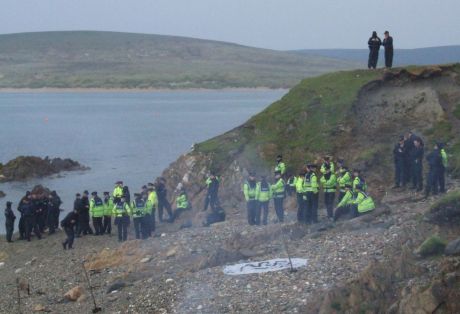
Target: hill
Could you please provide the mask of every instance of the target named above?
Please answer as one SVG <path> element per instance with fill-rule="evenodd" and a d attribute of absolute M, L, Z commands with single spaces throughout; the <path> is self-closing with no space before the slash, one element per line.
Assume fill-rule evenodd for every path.
<path fill-rule="evenodd" d="M 317 160 L 327 154 L 343 158 L 349 167 L 362 169 L 374 196 L 380 198 L 392 183 L 393 162 L 392 149 L 399 136 L 409 130 L 413 130 L 425 140 L 427 152 L 432 149 L 432 143 L 436 140 L 444 141 L 451 153 L 451 172 L 460 175 L 460 141 L 458 137 L 460 130 L 460 64 L 455 65 L 398 69 L 389 72 L 360 70 L 326 74 L 319 77 L 305 79 L 282 98 L 242 125 L 220 136 L 196 145 L 194 151 L 180 158 L 165 171 L 164 176 L 174 178 L 170 183 L 173 190 L 180 182 L 199 199 L 203 197 L 203 177 L 206 171 L 213 170 L 223 175 L 225 188 L 222 192 L 229 205 L 242 203 L 241 185 L 249 170 L 255 170 L 260 174 L 271 175 L 276 155 L 283 154 L 290 173 L 298 173 L 305 163 Z"/>
<path fill-rule="evenodd" d="M 420 65 L 426 65 L 443 64 L 460 62 L 460 45 L 456 45 L 454 46 L 446 46 L 411 49 L 395 49 L 394 66 Z M 303 55 L 327 57 L 347 61 L 358 62 L 362 65 L 367 65 L 367 61 L 369 53 L 367 49 L 307 49 L 305 50 L 292 51 Z M 381 49 L 379 59 L 379 66 L 384 66 L 384 58 L 383 49 Z"/>
<path fill-rule="evenodd" d="M 68 32 L 46 32 L 0 35 L 0 88 L 41 88 L 45 87 L 58 88 L 193 88 L 258 87 L 282 88 L 291 87 L 299 82 L 302 78 L 336 70 L 353 68 L 357 65 L 353 62 L 317 56 L 305 56 L 291 53 L 243 46 L 229 43 L 180 37 L 142 34 L 86 31 L 70 31 Z"/>

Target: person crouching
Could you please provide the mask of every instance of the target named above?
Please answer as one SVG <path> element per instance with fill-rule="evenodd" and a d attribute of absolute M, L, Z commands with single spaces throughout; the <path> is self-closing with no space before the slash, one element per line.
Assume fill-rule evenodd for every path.
<path fill-rule="evenodd" d="M 61 222 L 61 226 L 66 234 L 67 238 L 66 239 L 62 244 L 64 250 L 73 248 L 73 244 L 75 236 L 75 227 L 78 221 L 78 212 L 75 208 L 73 211 L 66 215 L 66 216 Z"/>

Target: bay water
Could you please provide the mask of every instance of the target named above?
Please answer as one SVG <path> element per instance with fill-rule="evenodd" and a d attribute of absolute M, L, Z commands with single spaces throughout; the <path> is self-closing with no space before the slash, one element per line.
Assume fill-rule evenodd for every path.
<path fill-rule="evenodd" d="M 21 155 L 47 156 L 73 159 L 92 169 L 88 171 L 69 172 L 40 179 L 32 179 L 25 182 L 0 183 L 0 189 L 8 195 L 0 200 L 0 233 L 4 233 L 4 218 L 3 211 L 6 201 L 12 201 L 17 218 L 16 226 L 20 215 L 16 210 L 18 200 L 38 183 L 58 192 L 63 202 L 62 207 L 66 212 L 72 208 L 75 193 L 85 191 L 113 191 L 114 181 L 121 180 L 129 186 L 131 193 L 138 191 L 143 184 L 154 181 L 170 163 L 189 150 L 193 144 L 214 137 L 243 123 L 249 118 L 280 98 L 287 91 L 283 90 L 256 90 L 254 91 L 221 91 L 91 92 L 0 93 L 0 162 L 5 163 L 9 160 Z"/>

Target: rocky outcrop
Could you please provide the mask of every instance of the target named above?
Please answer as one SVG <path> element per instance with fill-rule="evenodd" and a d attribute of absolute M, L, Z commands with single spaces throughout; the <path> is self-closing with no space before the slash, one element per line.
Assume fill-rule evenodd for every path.
<path fill-rule="evenodd" d="M 0 198 L 2 198 L 6 196 L 6 194 L 2 191 L 0 191 Z"/>
<path fill-rule="evenodd" d="M 54 158 L 50 159 L 47 157 L 43 159 L 39 157 L 31 156 L 20 156 L 2 165 L 0 163 L 0 182 L 15 181 L 20 181 L 32 178 L 38 178 L 53 175 L 65 171 L 73 171 L 88 170 L 88 168 L 71 159 Z"/>

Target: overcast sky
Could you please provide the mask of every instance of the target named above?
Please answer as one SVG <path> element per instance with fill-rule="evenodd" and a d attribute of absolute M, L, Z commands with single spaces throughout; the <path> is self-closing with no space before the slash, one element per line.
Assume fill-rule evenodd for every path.
<path fill-rule="evenodd" d="M 366 42 L 372 30 L 377 30 L 380 35 L 387 29 L 393 34 L 396 48 L 411 48 L 460 44 L 460 0 L 304 0 L 1 0 L 0 21 L 0 33 L 60 30 L 99 30 L 166 34 L 233 42 L 253 46 L 283 50 L 309 48 L 366 48 Z"/>

